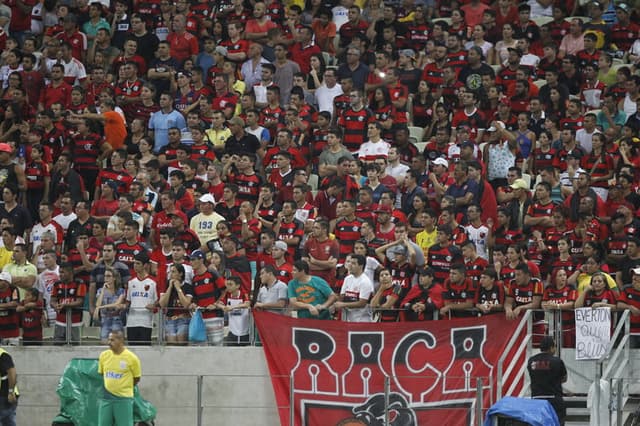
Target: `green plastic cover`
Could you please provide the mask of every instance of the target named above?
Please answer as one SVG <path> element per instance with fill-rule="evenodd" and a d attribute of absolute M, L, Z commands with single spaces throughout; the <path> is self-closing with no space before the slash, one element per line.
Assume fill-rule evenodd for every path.
<path fill-rule="evenodd" d="M 68 363 L 57 386 L 57 393 L 60 399 L 60 413 L 52 422 L 61 424 L 70 423 L 77 426 L 94 426 L 98 417 L 99 400 L 103 394 L 103 382 L 102 377 L 98 372 L 98 360 L 75 358 Z M 141 397 L 137 386 L 134 388 L 134 422 L 149 422 L 154 421 L 157 411 L 152 404 Z"/>

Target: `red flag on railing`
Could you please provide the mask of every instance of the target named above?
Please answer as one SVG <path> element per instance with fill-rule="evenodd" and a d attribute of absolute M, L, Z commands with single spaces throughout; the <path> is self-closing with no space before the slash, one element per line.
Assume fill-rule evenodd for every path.
<path fill-rule="evenodd" d="M 445 321 L 383 323 L 359 323 L 298 319 L 266 312 L 255 312 L 255 318 L 269 367 L 282 425 L 289 425 L 291 402 L 294 408 L 295 425 L 322 426 L 361 424 L 384 424 L 385 406 L 385 381 L 389 382 L 390 425 L 438 424 L 443 425 L 470 425 L 474 423 L 477 378 L 482 378 L 484 411 L 495 401 L 495 388 L 497 381 L 497 363 L 518 323 L 507 320 L 501 315 Z M 502 389 L 509 389 L 509 379 L 505 378 Z M 524 357 L 515 370 L 521 369 Z"/>

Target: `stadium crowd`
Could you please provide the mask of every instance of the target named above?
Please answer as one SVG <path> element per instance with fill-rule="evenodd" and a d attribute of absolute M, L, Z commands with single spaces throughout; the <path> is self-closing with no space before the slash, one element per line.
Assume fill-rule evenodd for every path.
<path fill-rule="evenodd" d="M 636 73 L 640 57 L 640 8 L 626 2 L 530 0 L 464 1 L 266 1 L 108 0 L 89 3 L 85 0 L 8 0 L 0 6 L 0 188 L 2 192 L 0 266 L 0 339 L 38 345 L 45 327 L 55 327 L 54 341 L 78 340 L 82 321 L 100 323 L 104 341 L 111 330 L 126 328 L 129 343 L 150 343 L 155 312 L 162 312 L 164 337 L 168 343 L 186 343 L 192 310 L 201 307 L 208 328 L 228 319 L 227 344 L 247 344 L 250 309 L 297 312 L 297 316 L 356 321 L 405 321 L 496 314 L 513 320 L 529 309 L 562 309 L 565 327 L 571 329 L 572 309 L 583 306 L 631 309 L 633 332 L 640 332 L 640 192 L 640 77 Z"/>

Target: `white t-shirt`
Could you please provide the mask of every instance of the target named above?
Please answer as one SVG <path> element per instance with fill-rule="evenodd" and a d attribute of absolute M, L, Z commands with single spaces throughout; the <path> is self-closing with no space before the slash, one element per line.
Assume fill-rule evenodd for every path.
<path fill-rule="evenodd" d="M 473 242 L 476 248 L 477 254 L 481 257 L 487 260 L 489 259 L 488 254 L 488 227 L 483 224 L 477 228 L 472 225 L 465 226 L 465 229 L 468 235 L 469 240 Z"/>
<path fill-rule="evenodd" d="M 260 288 L 259 293 L 257 297 L 257 302 L 262 303 L 276 303 L 281 300 L 288 301 L 288 286 L 278 279 L 271 287 L 264 285 Z M 283 310 L 273 310 L 267 309 L 268 311 L 280 314 L 284 314 L 286 312 Z"/>
<path fill-rule="evenodd" d="M 345 302 L 355 302 L 364 299 L 369 300 L 374 290 L 371 280 L 363 272 L 360 276 L 356 277 L 350 274 L 345 279 L 341 291 L 341 295 Z M 342 310 L 342 320 L 349 322 L 372 322 L 372 314 L 369 304 L 361 308 L 351 308 Z"/>
<path fill-rule="evenodd" d="M 369 141 L 361 145 L 361 146 L 358 152 L 358 158 L 362 161 L 366 161 L 373 162 L 376 158 L 381 157 L 387 158 L 390 146 L 390 144 L 381 140 L 376 142 Z"/>
<path fill-rule="evenodd" d="M 40 291 L 45 302 L 47 317 L 49 325 L 55 325 L 56 311 L 52 308 L 50 303 L 53 286 L 60 279 L 59 274 L 59 266 L 57 266 L 52 270 L 46 269 L 37 276 L 36 284 L 35 287 Z"/>
<path fill-rule="evenodd" d="M 65 215 L 61 213 L 57 215 L 52 219 L 57 223 L 66 231 L 67 231 L 70 223 L 77 218 L 76 214 L 72 212 L 71 214 L 67 215 Z"/>
<path fill-rule="evenodd" d="M 586 129 L 583 128 L 576 131 L 576 140 L 578 144 L 586 153 L 590 154 L 592 150 L 592 137 L 595 133 L 599 133 L 598 129 L 594 129 L 592 133 L 588 133 Z"/>
<path fill-rule="evenodd" d="M 137 277 L 129 280 L 126 299 L 130 304 L 127 319 L 127 327 L 139 327 L 152 328 L 153 324 L 153 311 L 146 309 L 147 305 L 156 303 L 158 299 L 156 287 L 156 282 L 149 276 L 142 280 Z"/>

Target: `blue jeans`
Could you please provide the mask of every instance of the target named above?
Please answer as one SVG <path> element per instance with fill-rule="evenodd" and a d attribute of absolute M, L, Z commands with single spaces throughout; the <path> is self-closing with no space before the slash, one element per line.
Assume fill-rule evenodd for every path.
<path fill-rule="evenodd" d="M 106 316 L 101 318 L 101 340 L 107 340 L 110 332 L 115 331 L 123 331 L 123 326 L 121 318 L 119 316 L 115 317 L 110 317 Z"/>
<path fill-rule="evenodd" d="M 9 405 L 6 399 L 2 398 L 5 400 L 1 402 L 0 415 L 0 426 L 16 426 L 16 410 L 17 404 Z"/>

